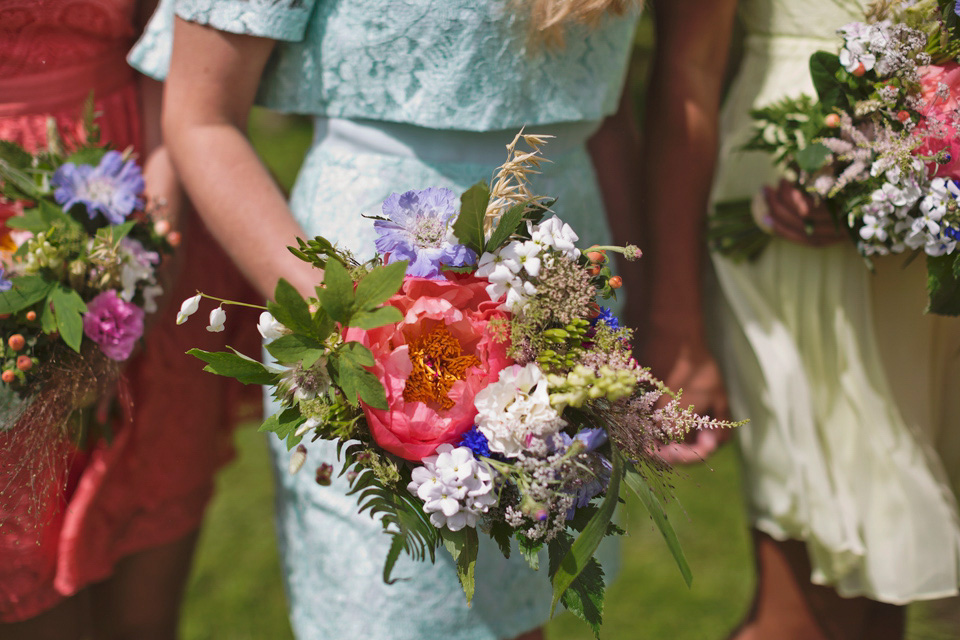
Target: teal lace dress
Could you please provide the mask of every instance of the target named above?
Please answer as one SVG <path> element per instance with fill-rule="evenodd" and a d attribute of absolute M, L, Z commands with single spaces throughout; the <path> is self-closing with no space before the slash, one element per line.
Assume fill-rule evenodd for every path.
<path fill-rule="evenodd" d="M 558 136 L 545 150 L 552 161 L 534 183 L 536 192 L 559 197 L 557 212 L 578 230 L 584 243 L 607 243 L 609 232 L 585 140 L 618 105 L 637 16 L 608 19 L 592 30 L 570 27 L 565 49 L 550 49 L 529 37 L 527 19 L 511 0 L 225 0 L 177 0 L 175 10 L 183 18 L 224 30 L 280 40 L 261 83 L 258 101 L 269 108 L 315 116 L 315 137 L 292 193 L 291 209 L 307 233 L 322 235 L 364 256 L 374 251 L 373 223 L 360 215 L 377 213 L 389 193 L 440 185 L 460 192 L 479 180 L 487 180 L 506 155 L 505 146 L 520 128 Z M 549 613 L 549 582 L 545 573 L 533 573 L 517 555 L 506 561 L 492 544 L 482 544 L 474 604 L 468 609 L 449 556 L 442 551 L 435 565 L 401 559 L 394 573 L 403 580 L 387 586 L 380 577 L 389 542 L 378 523 L 360 514 L 343 478 L 326 487 L 318 486 L 308 469 L 337 460 L 333 444 L 321 441 L 309 444 L 307 467 L 298 476 L 287 473 L 287 448 L 275 438 L 269 438 L 276 470 L 278 531 L 293 628 L 303 639 L 487 640 L 511 638 L 544 623 Z M 173 6 L 164 2 L 130 58 L 134 66 L 155 77 L 164 77 L 168 63 Z"/>

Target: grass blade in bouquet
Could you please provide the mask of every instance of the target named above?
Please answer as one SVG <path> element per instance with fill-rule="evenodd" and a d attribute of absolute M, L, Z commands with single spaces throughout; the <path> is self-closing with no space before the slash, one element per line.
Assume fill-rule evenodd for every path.
<path fill-rule="evenodd" d="M 929 312 L 950 315 L 960 314 L 960 180 L 960 112 L 957 107 L 960 96 L 960 43 L 955 2 L 944 0 L 880 0 L 868 6 L 863 20 L 840 27 L 837 33 L 843 43 L 838 52 L 817 51 L 810 58 L 811 80 L 817 95 L 792 97 L 754 111 L 755 133 L 743 150 L 767 152 L 789 180 L 797 183 L 832 212 L 838 228 L 845 229 L 865 259 L 899 253 L 927 256 Z M 751 201 L 720 202 L 711 221 L 711 238 L 716 250 L 736 260 L 757 259 L 769 240 L 765 202 L 759 194 Z"/>
<path fill-rule="evenodd" d="M 0 479 L 4 500 L 24 498 L 15 488 L 47 473 L 39 467 L 56 465 L 47 454 L 53 450 L 68 451 L 65 441 L 79 442 L 87 436 L 91 413 L 82 411 L 108 392 L 117 380 L 122 362 L 129 358 L 143 332 L 145 315 L 156 310 L 156 300 L 162 291 L 155 274 L 164 254 L 170 251 L 176 238 L 165 221 L 145 209 L 142 174 L 131 154 L 97 144 L 97 129 L 88 126 L 87 139 L 71 152 L 65 149 L 51 120 L 48 147 L 32 154 L 10 141 L 0 141 L 0 336 L 0 437 L 4 451 L 19 451 L 16 462 L 9 455 Z"/>
<path fill-rule="evenodd" d="M 577 248 L 578 234 L 551 211 L 554 202 L 531 193 L 527 177 L 538 169 L 546 136 L 519 135 L 508 147 L 508 157 L 489 183 L 476 184 L 459 197 L 448 189 L 432 188 L 388 196 L 374 224 L 378 234 L 375 257 L 364 263 L 322 238 L 300 242 L 294 254 L 325 272 L 314 299 L 304 300 L 283 280 L 261 318 L 259 329 L 276 364 L 262 365 L 240 354 L 191 351 L 215 373 L 269 386 L 283 408 L 261 427 L 284 438 L 292 451 L 290 469 L 297 473 L 307 460 L 304 436 L 339 441 L 340 461 L 361 510 L 380 518 L 392 541 L 383 572 L 388 582 L 400 552 L 431 561 L 442 546 L 454 559 L 468 602 L 473 596 L 475 575 L 484 573 L 485 557 L 478 557 L 480 534 L 492 537 L 507 557 L 516 550 L 536 569 L 541 549 L 547 552 L 555 606 L 562 603 L 598 631 L 602 618 L 603 570 L 594 555 L 603 537 L 622 532 L 611 522 L 624 479 L 651 508 L 687 579 L 689 572 L 669 525 L 638 471 L 661 473 L 666 467 L 654 454 L 657 443 L 683 439 L 688 429 L 730 426 L 694 415 L 674 398 L 661 407 L 658 402 L 668 390 L 632 358 L 631 331 L 597 300 L 615 297 L 622 280 L 611 272 L 606 253 L 618 252 L 633 260 L 641 256 L 636 246 Z M 320 463 L 316 482 L 328 485 L 335 470 L 332 460 Z M 183 319 L 195 310 L 200 296 L 184 303 Z"/>

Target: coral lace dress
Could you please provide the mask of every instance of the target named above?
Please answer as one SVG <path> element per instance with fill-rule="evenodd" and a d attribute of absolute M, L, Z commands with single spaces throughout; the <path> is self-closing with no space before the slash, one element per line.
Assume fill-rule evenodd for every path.
<path fill-rule="evenodd" d="M 36 451 L 14 431 L 0 430 L 0 623 L 32 618 L 90 583 L 108 578 L 120 557 L 174 541 L 198 527 L 212 491 L 214 471 L 231 457 L 229 430 L 240 410 L 259 405 L 259 390 L 252 387 L 246 404 L 233 383 L 202 372 L 196 361 L 183 353 L 193 346 L 219 350 L 227 343 L 249 352 L 259 347 L 258 341 L 241 347 L 243 337 L 229 333 L 210 334 L 201 321 L 178 327 L 174 324 L 177 303 L 198 288 L 249 298 L 254 295 L 192 214 L 184 221 L 184 264 L 167 309 L 163 308 L 138 357 L 124 371 L 122 417 L 113 427 L 114 437 L 80 451 L 52 455 L 53 462 L 42 477 L 25 475 L 23 456 Z M 103 139 L 121 149 L 142 144 L 139 99 L 135 75 L 123 58 L 136 36 L 133 0 L 0 0 L 0 139 L 12 140 L 31 150 L 46 144 L 47 119 L 52 115 L 67 143 L 82 136 L 81 106 L 93 90 Z M 237 328 L 253 325 L 237 316 L 232 324 Z"/>

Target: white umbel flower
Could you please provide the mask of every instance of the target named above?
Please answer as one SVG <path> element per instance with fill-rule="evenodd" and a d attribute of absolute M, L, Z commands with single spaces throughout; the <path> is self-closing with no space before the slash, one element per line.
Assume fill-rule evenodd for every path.
<path fill-rule="evenodd" d="M 199 303 L 202 297 L 201 293 L 194 296 L 189 298 L 188 298 L 182 302 L 180 310 L 177 316 L 176 323 L 178 325 L 182 324 L 187 321 L 188 317 L 197 311 L 199 307 Z"/>
<path fill-rule="evenodd" d="M 523 367 L 516 365 L 502 369 L 498 381 L 490 384 L 476 395 L 475 403 L 478 413 L 476 420 L 478 430 L 488 439 L 490 450 L 513 458 L 529 447 L 530 438 L 543 439 L 558 432 L 565 424 L 550 401 L 547 381 L 537 364 L 531 363 Z"/>
<path fill-rule="evenodd" d="M 476 459 L 469 448 L 442 444 L 437 449 L 437 453 L 422 460 L 423 465 L 412 470 L 412 479 L 406 488 L 424 501 L 424 511 L 429 514 L 431 523 L 438 528 L 446 527 L 452 531 L 458 531 L 466 526 L 476 527 L 478 517 L 496 503 L 492 471 L 486 464 Z"/>

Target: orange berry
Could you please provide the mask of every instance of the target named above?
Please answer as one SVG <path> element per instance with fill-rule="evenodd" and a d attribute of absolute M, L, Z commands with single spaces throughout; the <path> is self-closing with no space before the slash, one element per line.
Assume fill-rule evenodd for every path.
<path fill-rule="evenodd" d="M 173 247 L 177 247 L 180 245 L 182 238 L 180 231 L 170 231 L 166 238 L 169 244 Z"/>
<path fill-rule="evenodd" d="M 168 234 L 171 230 L 171 226 L 169 221 L 165 220 L 159 220 L 154 223 L 154 229 L 157 234 L 163 236 Z"/>
<path fill-rule="evenodd" d="M 604 251 L 592 251 L 587 253 L 587 257 L 591 262 L 598 263 L 603 263 L 606 258 Z"/>
<path fill-rule="evenodd" d="M 618 288 L 622 287 L 623 282 L 621 276 L 612 276 L 608 282 L 610 287 L 614 289 L 618 289 Z"/>
<path fill-rule="evenodd" d="M 857 77 L 862 77 L 866 73 L 866 69 L 863 63 L 861 61 L 853 71 L 852 74 Z"/>
<path fill-rule="evenodd" d="M 25 355 L 20 355 L 17 359 L 16 364 L 17 368 L 21 371 L 25 372 L 30 370 L 33 366 L 33 361 L 29 356 Z"/>
<path fill-rule="evenodd" d="M 9 347 L 15 351 L 19 351 L 23 349 L 25 345 L 25 341 L 24 337 L 20 334 L 14 334 L 9 338 L 8 343 Z"/>
<path fill-rule="evenodd" d="M 835 113 L 830 113 L 825 118 L 825 124 L 829 127 L 833 128 L 839 126 L 841 120 L 839 115 Z"/>
<path fill-rule="evenodd" d="M 594 265 L 588 269 L 588 273 L 592 276 L 594 276 L 598 275 L 601 271 L 601 267 L 596 265 Z"/>
<path fill-rule="evenodd" d="M 902 110 L 897 113 L 897 119 L 902 123 L 904 123 L 910 119 L 910 114 L 907 110 Z"/>
<path fill-rule="evenodd" d="M 15 378 L 15 373 L 11 370 L 5 370 L 0 376 L 0 380 L 7 384 L 11 384 Z"/>
<path fill-rule="evenodd" d="M 26 313 L 26 317 L 27 321 L 31 321 L 31 322 L 36 320 L 37 316 L 36 312 L 32 310 L 31 310 Z"/>

